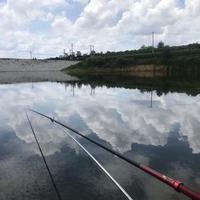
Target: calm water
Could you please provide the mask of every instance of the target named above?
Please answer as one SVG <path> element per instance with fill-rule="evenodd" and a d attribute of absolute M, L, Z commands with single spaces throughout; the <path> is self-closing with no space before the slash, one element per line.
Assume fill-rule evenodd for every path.
<path fill-rule="evenodd" d="M 38 83 L 36 84 L 22 84 L 0 85 L 0 194 L 0 200 L 7 200 L 39 199 L 46 200 L 57 199 L 54 190 L 27 121 L 24 109 L 32 108 L 51 116 L 61 121 L 106 145 L 137 161 L 147 165 L 174 178 L 179 179 L 200 192 L 200 95 L 190 96 L 184 93 L 169 93 L 165 95 L 157 96 L 156 91 L 148 92 L 142 92 L 137 89 L 111 88 L 99 87 L 92 89 L 89 85 L 75 86 L 56 83 Z M 29 113 L 30 118 L 43 150 L 50 168 L 63 199 L 84 200 L 94 200 L 126 199 L 123 195 L 96 165 L 64 132 L 63 128 L 56 126 L 49 121 L 33 113 Z M 156 200 L 186 200 L 184 196 L 175 192 L 167 186 L 163 184 L 146 174 L 82 139 L 77 139 L 93 154 L 127 191 L 134 199 L 143 200 L 151 199 Z"/>

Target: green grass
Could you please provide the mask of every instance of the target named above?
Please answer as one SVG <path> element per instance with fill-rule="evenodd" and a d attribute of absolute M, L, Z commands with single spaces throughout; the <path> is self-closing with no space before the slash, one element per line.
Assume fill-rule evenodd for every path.
<path fill-rule="evenodd" d="M 184 46 L 176 47 L 165 47 L 161 49 L 155 49 L 153 55 L 150 48 L 146 49 L 130 51 L 120 52 L 108 52 L 104 54 L 98 54 L 94 56 L 90 56 L 90 57 L 83 60 L 79 63 L 64 70 L 69 73 L 75 75 L 94 73 L 102 72 L 108 70 L 125 69 L 136 66 L 145 65 L 154 65 L 163 66 L 167 68 L 172 72 L 180 71 L 181 73 L 184 71 L 194 71 L 192 72 L 200 71 L 200 45 L 196 44 Z"/>

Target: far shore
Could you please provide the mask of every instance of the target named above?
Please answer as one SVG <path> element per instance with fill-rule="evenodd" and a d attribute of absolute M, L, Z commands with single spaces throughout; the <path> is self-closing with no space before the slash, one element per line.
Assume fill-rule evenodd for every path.
<path fill-rule="evenodd" d="M 117 67 L 109 68 L 100 68 L 96 67 L 84 68 L 78 67 L 76 66 L 64 69 L 63 71 L 71 75 L 77 76 L 92 75 L 124 75 L 128 76 L 145 77 L 147 78 L 157 76 L 161 77 L 165 77 L 167 74 L 167 68 L 163 67 L 164 66 L 159 66 L 151 64 L 147 64 L 145 65 L 140 65 L 129 67 L 121 68 Z"/>
<path fill-rule="evenodd" d="M 56 81 L 60 82 L 75 81 L 79 79 L 61 72 L 62 69 L 68 67 L 77 63 L 77 61 L 54 60 L 42 60 L 22 59 L 0 59 L 0 83 L 3 84 L 15 83 L 30 82 Z"/>

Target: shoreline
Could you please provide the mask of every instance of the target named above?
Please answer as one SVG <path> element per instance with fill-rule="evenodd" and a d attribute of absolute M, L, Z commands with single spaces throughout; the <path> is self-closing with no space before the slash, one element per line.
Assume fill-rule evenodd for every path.
<path fill-rule="evenodd" d="M 119 67 L 108 68 L 88 67 L 90 68 L 76 67 L 78 66 L 73 67 L 73 66 L 63 70 L 62 71 L 71 75 L 79 76 L 90 75 L 124 75 L 129 76 L 144 77 L 148 78 L 156 76 L 163 77 L 167 76 L 167 68 L 163 66 L 160 66 L 151 64 L 147 64 L 145 65 L 139 65 L 127 67 L 122 68 L 124 67 L 119 68 Z"/>

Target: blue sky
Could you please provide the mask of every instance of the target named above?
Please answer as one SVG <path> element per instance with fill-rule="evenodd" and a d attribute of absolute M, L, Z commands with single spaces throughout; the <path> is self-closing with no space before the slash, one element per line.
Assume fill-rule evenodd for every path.
<path fill-rule="evenodd" d="M 68 50 L 73 42 L 75 51 L 80 50 L 86 54 L 89 50 L 89 45 L 94 45 L 96 51 L 116 51 L 130 49 L 136 49 L 143 45 L 151 45 L 151 31 L 156 32 L 155 39 L 157 44 L 161 40 L 170 45 L 176 44 L 176 45 L 194 42 L 199 42 L 200 36 L 200 25 L 199 27 L 200 16 L 199 12 L 200 8 L 200 0 L 194 0 L 122 0 L 52 0 L 0 0 L 0 31 L 1 37 L 5 39 L 0 41 L 0 57 L 6 56 L 11 57 L 14 55 L 18 57 L 24 57 L 28 56 L 28 52 L 32 50 L 36 57 L 55 55 L 61 55 L 64 49 Z"/>
<path fill-rule="evenodd" d="M 66 17 L 71 20 L 74 21 L 80 16 L 85 6 L 85 4 L 81 4 L 77 2 L 75 2 L 71 0 L 69 1 L 69 5 L 66 10 Z"/>
<path fill-rule="evenodd" d="M 178 4 L 179 3 L 181 7 L 185 7 L 185 0 L 178 0 Z"/>

